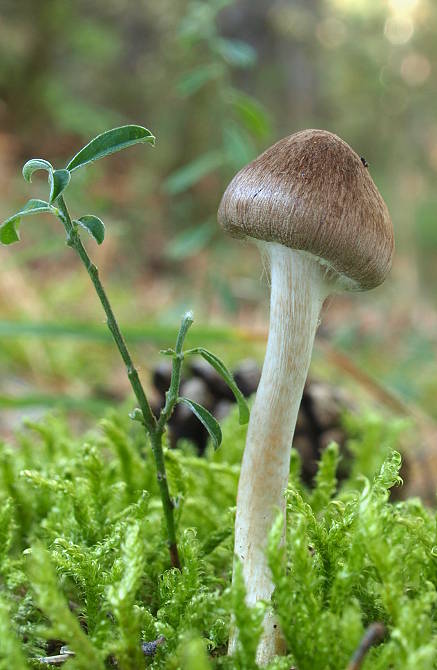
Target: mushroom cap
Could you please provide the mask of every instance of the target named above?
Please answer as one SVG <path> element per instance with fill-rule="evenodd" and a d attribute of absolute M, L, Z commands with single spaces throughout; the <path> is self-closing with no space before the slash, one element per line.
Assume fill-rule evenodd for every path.
<path fill-rule="evenodd" d="M 219 208 L 218 219 L 222 227 L 234 237 L 249 237 L 282 244 L 288 247 L 311 253 L 339 274 L 351 280 L 354 287 L 361 290 L 371 289 L 382 283 L 390 269 L 394 248 L 393 228 L 388 210 L 367 169 L 367 163 L 356 154 L 346 142 L 328 131 L 311 129 L 298 132 L 279 141 L 237 173 L 225 191 Z"/>

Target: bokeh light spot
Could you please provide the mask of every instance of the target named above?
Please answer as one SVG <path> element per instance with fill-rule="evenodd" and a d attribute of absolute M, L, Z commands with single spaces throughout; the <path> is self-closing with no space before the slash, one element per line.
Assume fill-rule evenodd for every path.
<path fill-rule="evenodd" d="M 414 30 L 414 24 L 411 18 L 404 16 L 394 16 L 386 20 L 384 31 L 384 35 L 392 44 L 399 45 L 407 43 L 412 37 Z"/>
<path fill-rule="evenodd" d="M 316 35 L 320 43 L 327 48 L 337 48 L 345 41 L 346 35 L 346 27 L 343 22 L 335 18 L 326 18 L 318 23 L 316 27 Z"/>
<path fill-rule="evenodd" d="M 401 64 L 401 76 L 408 85 L 413 86 L 420 86 L 427 80 L 431 72 L 431 65 L 428 59 L 422 54 L 416 52 L 412 52 L 404 57 Z"/>
<path fill-rule="evenodd" d="M 412 12 L 416 9 L 419 4 L 419 0 L 389 0 L 389 6 L 393 13 L 399 14 L 402 13 L 408 14 Z"/>

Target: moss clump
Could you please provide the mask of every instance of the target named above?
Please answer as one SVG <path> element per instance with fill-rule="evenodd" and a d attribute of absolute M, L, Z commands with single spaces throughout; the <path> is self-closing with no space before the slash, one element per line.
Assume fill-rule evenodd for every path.
<path fill-rule="evenodd" d="M 28 424 L 14 446 L 0 445 L 0 670 L 22 670 L 40 666 L 36 658 L 58 653 L 65 643 L 75 653 L 66 666 L 84 670 L 115 667 L 132 670 L 144 667 L 195 670 L 214 668 L 249 670 L 255 668 L 255 651 L 262 620 L 262 606 L 251 610 L 244 604 L 244 585 L 239 571 L 231 587 L 233 512 L 244 433 L 234 414 L 225 422 L 223 447 L 198 459 L 187 444 L 182 450 L 165 452 L 170 488 L 177 501 L 177 523 L 183 570 L 169 569 L 165 531 L 151 453 L 139 426 L 113 411 L 94 432 L 81 439 L 73 438 L 61 417 L 49 417 L 39 425 Z M 399 669 L 426 670 L 437 667 L 435 609 L 437 579 L 436 517 L 417 500 L 389 504 L 388 491 L 399 482 L 400 457 L 394 450 L 399 430 L 384 419 L 366 416 L 353 421 L 353 452 L 365 447 L 367 456 L 360 458 L 361 470 L 337 490 L 336 473 L 339 452 L 334 444 L 325 450 L 313 492 L 306 490 L 298 479 L 299 465 L 294 454 L 288 496 L 286 543 L 282 547 L 283 519 L 279 517 L 269 538 L 268 552 L 275 583 L 274 603 L 288 646 L 288 656 L 274 660 L 269 669 L 338 670 L 345 668 L 369 623 L 381 620 L 388 630 L 384 642 L 370 651 L 362 667 L 368 670 Z M 239 651 L 231 661 L 225 654 L 231 616 L 241 629 Z M 153 656 L 144 655 L 140 642 L 154 640 L 165 637 Z"/>

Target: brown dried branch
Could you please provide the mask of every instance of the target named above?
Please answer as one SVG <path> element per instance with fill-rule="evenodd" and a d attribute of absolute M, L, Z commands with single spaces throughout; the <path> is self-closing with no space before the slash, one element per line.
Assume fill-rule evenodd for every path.
<path fill-rule="evenodd" d="M 362 639 L 347 668 L 347 670 L 358 670 L 360 669 L 365 656 L 371 647 L 381 641 L 385 635 L 386 631 L 385 626 L 381 623 L 377 622 L 371 624 L 367 629 Z"/>

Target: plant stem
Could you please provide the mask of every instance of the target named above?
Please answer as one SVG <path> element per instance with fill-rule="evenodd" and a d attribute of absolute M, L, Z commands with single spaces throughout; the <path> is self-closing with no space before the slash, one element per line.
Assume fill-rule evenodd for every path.
<path fill-rule="evenodd" d="M 385 636 L 386 630 L 383 624 L 378 622 L 369 625 L 362 638 L 359 645 L 350 662 L 346 670 L 359 670 L 365 657 L 371 646 L 380 643 Z"/>
<path fill-rule="evenodd" d="M 179 331 L 176 344 L 175 353 L 172 364 L 172 372 L 169 390 L 167 390 L 165 404 L 160 414 L 156 430 L 151 435 L 152 447 L 154 451 L 158 472 L 158 480 L 161 490 L 161 496 L 163 500 L 168 494 L 167 481 L 160 476 L 160 464 L 163 463 L 162 438 L 167 424 L 173 412 L 178 400 L 183 358 L 182 348 L 187 331 L 193 322 L 192 313 L 188 312 L 184 315 Z M 173 503 L 170 499 L 171 509 L 168 504 L 163 506 L 170 538 L 170 530 L 174 528 Z M 170 544 L 170 553 L 173 565 L 173 561 L 179 562 L 176 542 Z M 176 537 L 173 529 L 173 536 Z"/>
<path fill-rule="evenodd" d="M 182 352 L 183 345 L 187 332 L 193 321 L 193 317 L 191 312 L 187 312 L 183 317 L 177 338 L 175 352 L 173 357 L 171 381 L 169 389 L 166 394 L 165 405 L 161 412 L 158 423 L 159 429 L 164 429 L 173 412 L 178 400 L 181 375 L 182 365 L 184 356 Z"/>
<path fill-rule="evenodd" d="M 157 472 L 157 479 L 161 497 L 163 508 L 167 529 L 170 558 L 172 567 L 181 569 L 181 565 L 177 545 L 174 518 L 174 502 L 170 496 L 166 474 L 164 455 L 162 445 L 162 441 L 163 431 L 155 430 L 150 435 L 152 450 L 154 455 Z"/>
<path fill-rule="evenodd" d="M 72 222 L 63 197 L 61 195 L 56 201 L 60 211 L 60 218 L 64 226 L 67 236 L 67 244 L 77 252 L 90 277 L 107 318 L 107 324 L 126 367 L 129 380 L 132 388 L 140 407 L 143 417 L 145 429 L 149 434 L 157 472 L 157 479 L 166 522 L 170 557 L 172 567 L 181 568 L 177 545 L 173 510 L 174 504 L 169 493 L 162 442 L 162 438 L 165 428 L 165 420 L 161 426 L 153 414 L 149 403 L 135 367 L 105 291 L 99 277 L 98 269 L 92 262 Z"/>

